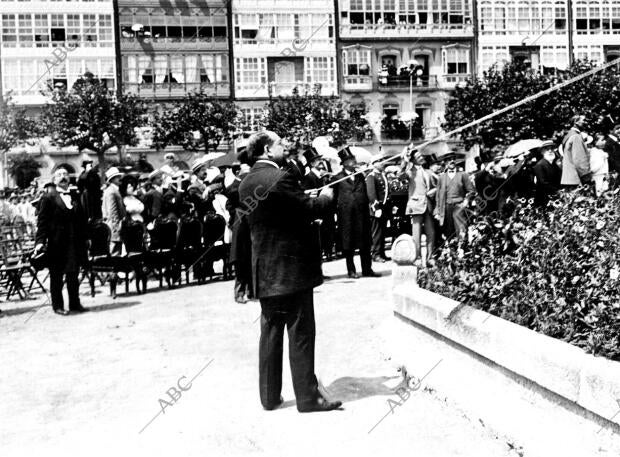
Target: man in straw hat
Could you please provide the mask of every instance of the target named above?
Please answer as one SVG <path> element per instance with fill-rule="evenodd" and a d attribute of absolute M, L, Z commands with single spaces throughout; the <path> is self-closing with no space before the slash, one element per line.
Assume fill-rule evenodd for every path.
<path fill-rule="evenodd" d="M 111 254 L 116 255 L 120 255 L 122 250 L 121 235 L 121 231 L 122 223 L 126 215 L 126 213 L 119 187 L 123 175 L 118 168 L 112 167 L 105 172 L 107 186 L 103 195 L 103 216 L 104 220 L 111 230 Z"/>
<path fill-rule="evenodd" d="M 282 146 L 280 138 L 274 132 L 259 132 L 252 137 L 244 155 L 253 166 L 250 172 L 240 184 L 239 195 L 248 219 L 252 243 L 252 270 L 254 295 L 260 300 L 262 312 L 259 351 L 259 382 L 261 403 L 267 411 L 281 406 L 283 336 L 284 328 L 288 328 L 289 344 L 289 356 L 298 412 L 327 411 L 340 408 L 341 402 L 327 400 L 319 390 L 314 368 L 315 327 L 313 297 L 313 288 L 322 283 L 319 246 L 308 242 L 314 239 L 312 221 L 320 217 L 333 200 L 333 191 L 329 188 L 324 189 L 316 199 L 304 193 L 297 179 L 293 174 L 282 169 L 286 164 L 288 152 Z"/>

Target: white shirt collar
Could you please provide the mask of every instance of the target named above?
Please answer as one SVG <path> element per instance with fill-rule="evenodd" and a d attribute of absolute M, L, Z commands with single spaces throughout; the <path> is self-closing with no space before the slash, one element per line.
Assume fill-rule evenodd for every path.
<path fill-rule="evenodd" d="M 274 167 L 279 169 L 280 167 L 274 162 L 268 159 L 258 159 L 256 163 L 264 163 L 272 165 Z"/>

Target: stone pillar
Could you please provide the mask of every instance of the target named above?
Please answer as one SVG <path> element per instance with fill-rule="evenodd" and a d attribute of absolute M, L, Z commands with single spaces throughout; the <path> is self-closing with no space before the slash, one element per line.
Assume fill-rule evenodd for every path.
<path fill-rule="evenodd" d="M 415 263 L 418 253 L 419 248 L 415 243 L 412 236 L 407 234 L 403 234 L 396 239 L 393 243 L 392 248 L 393 271 L 392 272 L 392 290 L 398 286 L 407 284 L 412 285 L 417 284 L 417 275 L 418 269 Z"/>

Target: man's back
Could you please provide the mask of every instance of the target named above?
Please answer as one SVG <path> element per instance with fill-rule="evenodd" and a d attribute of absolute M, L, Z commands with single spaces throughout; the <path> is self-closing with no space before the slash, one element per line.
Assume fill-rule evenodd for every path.
<path fill-rule="evenodd" d="M 296 177 L 292 173 L 283 171 L 268 161 L 258 161 L 240 184 L 239 193 L 242 211 L 246 212 L 251 232 L 252 244 L 252 265 L 255 293 L 258 298 L 291 294 L 318 286 L 322 281 L 319 244 L 315 243 L 311 224 L 329 204 L 329 199 L 324 197 L 312 199 L 303 192 Z"/>

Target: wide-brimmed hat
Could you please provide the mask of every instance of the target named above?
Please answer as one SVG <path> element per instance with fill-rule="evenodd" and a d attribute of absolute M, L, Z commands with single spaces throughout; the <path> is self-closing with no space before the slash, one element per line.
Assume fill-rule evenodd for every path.
<path fill-rule="evenodd" d="M 192 163 L 191 170 L 194 173 L 196 173 L 202 168 L 206 165 L 206 160 L 205 162 L 204 158 L 200 158 L 196 160 Z"/>
<path fill-rule="evenodd" d="M 349 160 L 356 160 L 355 156 L 351 151 L 349 147 L 350 146 L 346 146 L 344 147 L 338 151 L 338 155 L 342 163 Z"/>
<path fill-rule="evenodd" d="M 164 158 L 165 160 L 170 159 L 175 159 L 175 154 L 171 152 L 164 154 Z"/>
<path fill-rule="evenodd" d="M 106 178 L 106 182 L 110 181 L 114 178 L 120 176 L 124 175 L 123 174 L 117 167 L 112 167 L 107 170 L 105 174 Z"/>

